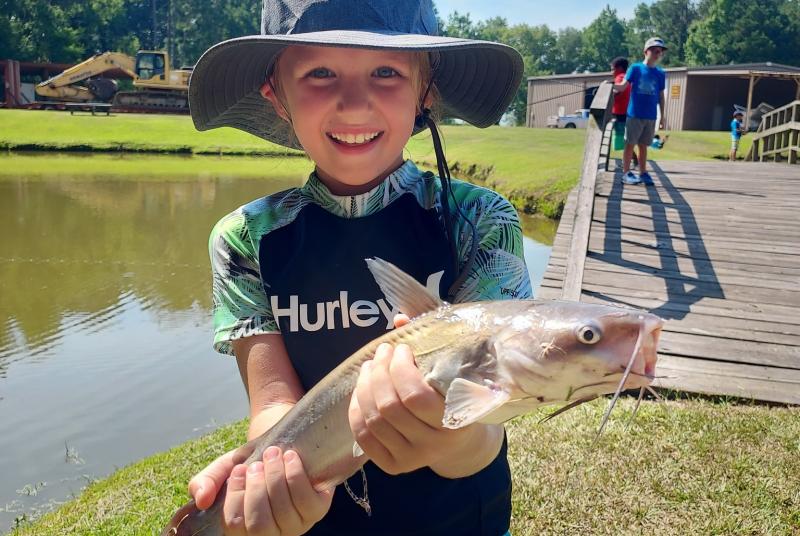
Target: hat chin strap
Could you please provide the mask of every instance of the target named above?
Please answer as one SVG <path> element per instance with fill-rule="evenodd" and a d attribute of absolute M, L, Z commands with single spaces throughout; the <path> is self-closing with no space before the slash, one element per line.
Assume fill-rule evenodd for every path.
<path fill-rule="evenodd" d="M 415 117 L 415 125 L 419 130 L 427 127 L 430 131 L 442 188 L 440 196 L 440 201 L 444 223 L 445 231 L 450 247 L 455 269 L 454 273 L 459 274 L 448 290 L 446 298 L 448 302 L 454 302 L 456 294 L 465 281 L 475 262 L 478 246 L 477 230 L 474 223 L 465 215 L 452 190 L 451 177 L 442 146 L 441 140 L 436 123 L 431 116 L 431 109 L 424 107 L 421 113 Z M 456 244 L 455 229 L 452 222 L 449 204 L 451 199 L 458 215 L 469 225 L 471 232 L 471 244 L 469 256 L 462 270 L 459 270 L 459 261 Z"/>

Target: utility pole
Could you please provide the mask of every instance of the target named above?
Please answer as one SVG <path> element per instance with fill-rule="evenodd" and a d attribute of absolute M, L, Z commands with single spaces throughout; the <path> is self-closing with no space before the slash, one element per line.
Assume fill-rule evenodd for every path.
<path fill-rule="evenodd" d="M 157 31 L 156 3 L 156 0 L 151 0 L 151 14 L 152 18 L 151 41 L 151 50 L 158 50 Z"/>
<path fill-rule="evenodd" d="M 167 14 L 167 50 L 170 60 L 173 64 L 166 67 L 174 67 L 174 50 L 172 35 L 172 15 L 171 0 L 167 0 L 167 7 L 168 5 Z"/>

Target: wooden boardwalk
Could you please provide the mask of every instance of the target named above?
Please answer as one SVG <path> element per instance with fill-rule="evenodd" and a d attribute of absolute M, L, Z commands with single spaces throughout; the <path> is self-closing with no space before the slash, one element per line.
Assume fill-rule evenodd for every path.
<path fill-rule="evenodd" d="M 657 385 L 693 392 L 728 395 L 800 405 L 800 166 L 768 163 L 686 162 L 658 162 L 650 167 L 655 187 L 622 185 L 619 173 L 598 171 L 594 191 L 580 197 L 586 218 L 578 217 L 578 226 L 589 226 L 585 262 L 573 293 L 580 301 L 630 305 L 650 310 L 666 320 L 660 344 L 658 374 Z M 559 227 L 545 279 L 537 297 L 560 298 L 570 257 L 582 261 L 573 237 L 584 235 L 573 229 L 579 197 L 577 187 L 570 196 Z M 587 198 L 594 203 L 586 212 Z"/>

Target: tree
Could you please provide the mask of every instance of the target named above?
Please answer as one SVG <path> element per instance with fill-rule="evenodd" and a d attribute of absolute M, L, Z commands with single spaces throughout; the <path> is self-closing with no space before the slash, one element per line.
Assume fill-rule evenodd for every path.
<path fill-rule="evenodd" d="M 659 0 L 649 5 L 642 2 L 636 6 L 633 17 L 629 24 L 628 44 L 629 54 L 634 57 L 641 56 L 642 48 L 648 38 L 656 36 L 661 37 L 666 43 L 669 48 L 669 52 L 664 58 L 664 65 L 685 65 L 685 45 L 691 24 L 698 18 L 697 7 L 689 0 Z"/>
<path fill-rule="evenodd" d="M 785 45 L 796 39 L 796 33 L 792 34 L 792 22 L 788 17 L 791 7 L 781 10 L 782 5 L 795 3 L 795 0 L 781 2 L 774 0 L 751 0 L 744 2 L 733 0 L 709 0 L 699 9 L 707 15 L 691 25 L 686 44 L 686 60 L 689 65 L 740 63 L 765 61 L 786 62 L 797 61 L 797 50 Z"/>
<path fill-rule="evenodd" d="M 444 27 L 443 35 L 454 37 L 469 39 L 479 39 L 479 30 L 472 21 L 469 13 L 462 14 L 457 11 L 450 14 Z"/>
<path fill-rule="evenodd" d="M 562 74 L 571 73 L 582 69 L 583 47 L 583 35 L 582 31 L 572 27 L 567 27 L 560 30 L 557 35 L 551 63 L 553 73 L 558 74 Z"/>
<path fill-rule="evenodd" d="M 593 22 L 583 31 L 582 39 L 583 43 L 581 59 L 585 67 L 594 71 L 606 70 L 609 63 L 613 58 L 627 53 L 626 27 L 625 22 L 618 17 L 616 10 L 607 5 Z"/>

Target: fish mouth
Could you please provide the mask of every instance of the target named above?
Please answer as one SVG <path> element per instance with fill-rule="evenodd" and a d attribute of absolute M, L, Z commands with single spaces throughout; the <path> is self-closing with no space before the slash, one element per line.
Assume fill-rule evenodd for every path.
<path fill-rule="evenodd" d="M 627 362 L 622 368 L 622 373 L 628 372 L 634 378 L 629 378 L 624 387 L 639 387 L 649 385 L 655 378 L 656 366 L 658 358 L 657 353 L 658 343 L 663 326 L 663 319 L 651 314 L 644 314 L 640 320 L 641 324 L 637 340 L 631 355 L 632 364 Z"/>

